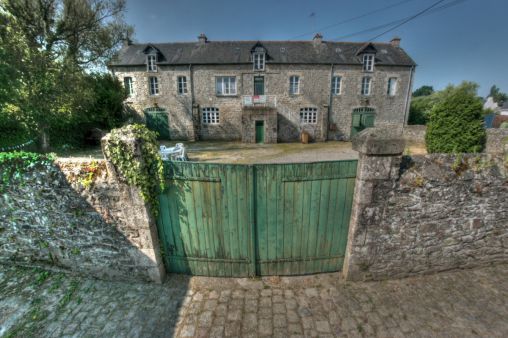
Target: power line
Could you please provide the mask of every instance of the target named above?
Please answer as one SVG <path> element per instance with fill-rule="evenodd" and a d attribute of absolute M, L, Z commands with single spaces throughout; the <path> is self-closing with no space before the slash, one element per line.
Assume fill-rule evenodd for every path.
<path fill-rule="evenodd" d="M 319 28 L 319 29 L 307 32 L 290 38 L 290 40 L 305 36 L 311 34 L 316 33 L 314 32 L 319 31 L 321 32 L 334 27 L 338 26 L 369 16 L 398 6 L 409 2 L 416 1 L 414 0 L 405 0 L 394 4 L 381 8 L 350 18 L 344 20 L 330 25 Z"/>
<path fill-rule="evenodd" d="M 468 0 L 455 0 L 447 4 L 435 8 L 433 7 L 441 2 L 436 3 L 430 7 L 425 10 L 418 13 L 414 15 L 396 20 L 387 23 L 372 27 L 359 31 L 345 35 L 332 39 L 330 40 L 334 41 L 343 39 L 373 31 L 393 25 L 398 25 L 393 27 L 389 30 L 382 33 L 380 35 L 368 40 L 371 41 L 387 33 L 392 30 L 397 28 L 415 18 L 419 15 L 429 15 L 467 1 Z"/>
<path fill-rule="evenodd" d="M 447 0 L 439 0 L 430 6 L 410 17 L 406 19 L 400 23 L 389 29 L 383 32 L 368 40 L 368 41 L 372 41 L 382 36 L 411 21 L 430 10 L 436 6 L 442 3 Z"/>

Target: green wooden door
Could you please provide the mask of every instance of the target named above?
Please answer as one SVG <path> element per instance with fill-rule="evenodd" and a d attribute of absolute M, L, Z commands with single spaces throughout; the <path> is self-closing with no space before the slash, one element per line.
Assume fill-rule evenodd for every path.
<path fill-rule="evenodd" d="M 147 128 L 157 132 L 159 136 L 159 140 L 160 139 L 170 140 L 169 125 L 168 118 L 168 114 L 165 109 L 157 108 L 149 108 L 145 110 L 145 116 Z"/>
<path fill-rule="evenodd" d="M 160 197 L 160 211 L 158 220 L 159 232 L 162 242 L 166 266 L 170 272 L 212 276 L 297 275 L 341 270 L 345 253 L 356 171 L 357 160 L 299 164 L 233 165 L 184 162 L 165 162 L 165 170 L 167 189 Z"/>
<path fill-rule="evenodd" d="M 301 164 L 255 165 L 256 197 L 256 270 L 259 275 L 297 275 L 341 270 L 346 247 L 357 161 L 341 161 Z"/>
<path fill-rule="evenodd" d="M 265 134 L 264 121 L 255 121 L 255 142 L 258 143 L 264 143 L 265 141 Z"/>
<path fill-rule="evenodd" d="M 358 108 L 353 110 L 352 118 L 351 137 L 355 136 L 357 134 L 363 130 L 367 128 L 374 127 L 375 119 L 375 111 L 371 108 L 365 107 L 363 108 Z"/>
<path fill-rule="evenodd" d="M 160 197 L 159 232 L 162 239 L 166 263 L 171 272 L 210 276 L 245 276 L 254 275 L 252 247 L 253 240 L 252 223 L 250 216 L 252 191 L 250 190 L 252 177 L 249 173 L 250 168 L 246 166 L 181 162 L 165 162 L 166 190 Z"/>

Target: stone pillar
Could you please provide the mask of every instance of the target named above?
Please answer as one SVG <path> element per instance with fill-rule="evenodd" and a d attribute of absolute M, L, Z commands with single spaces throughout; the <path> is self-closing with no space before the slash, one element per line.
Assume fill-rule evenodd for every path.
<path fill-rule="evenodd" d="M 378 225 L 369 212 L 369 207 L 372 201 L 374 187 L 378 184 L 389 184 L 398 178 L 402 156 L 405 147 L 405 143 L 400 129 L 383 126 L 364 130 L 353 139 L 353 149 L 359 152 L 359 158 L 349 231 L 348 241 L 343 269 L 343 275 L 346 280 L 357 281 L 367 279 L 369 261 L 365 259 L 377 253 L 369 251 L 369 246 L 364 245 L 370 228 Z"/>
<path fill-rule="evenodd" d="M 162 283 L 165 278 L 166 273 L 161 255 L 158 233 L 155 219 L 148 203 L 145 202 L 141 196 L 139 188 L 128 184 L 117 169 L 106 155 L 105 146 L 109 143 L 109 134 L 102 139 L 102 147 L 108 172 L 109 184 L 117 185 L 120 192 L 120 199 L 116 201 L 119 205 L 116 209 L 123 215 L 117 215 L 124 221 L 118 225 L 118 229 L 132 245 L 126 254 L 130 256 L 136 264 L 130 268 L 137 270 L 146 275 L 147 279 L 157 283 Z M 143 158 L 141 154 L 141 140 L 135 138 L 130 135 L 126 135 L 122 140 L 129 148 L 134 150 L 134 155 L 133 162 L 138 161 L 142 162 Z"/>

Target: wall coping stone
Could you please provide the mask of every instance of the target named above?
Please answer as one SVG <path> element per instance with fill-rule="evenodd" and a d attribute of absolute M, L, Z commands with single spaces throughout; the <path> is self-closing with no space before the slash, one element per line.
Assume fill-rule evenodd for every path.
<path fill-rule="evenodd" d="M 394 126 L 385 125 L 387 126 L 368 128 L 359 133 L 356 137 L 353 138 L 352 147 L 355 150 L 363 154 L 375 156 L 386 155 L 401 155 L 405 148 L 405 141 L 402 135 L 401 129 Z"/>

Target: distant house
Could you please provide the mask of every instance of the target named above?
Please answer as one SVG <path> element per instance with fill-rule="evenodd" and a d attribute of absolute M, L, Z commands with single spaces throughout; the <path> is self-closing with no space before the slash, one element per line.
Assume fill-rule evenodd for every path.
<path fill-rule="evenodd" d="M 495 112 L 497 111 L 499 107 L 497 103 L 494 100 L 492 96 L 489 96 L 484 103 L 483 108 L 484 109 L 489 109 Z"/>
<path fill-rule="evenodd" d="M 146 117 L 148 125 L 158 130 L 160 135 L 170 139 L 203 140 L 241 140 L 245 142 L 271 143 L 296 141 L 304 130 L 316 141 L 347 140 L 366 127 L 384 124 L 403 125 L 407 122 L 415 63 L 401 47 L 399 37 L 385 43 L 373 42 L 360 43 L 324 41 L 319 33 L 310 41 L 209 41 L 203 33 L 196 42 L 168 43 L 132 43 L 128 41 L 109 66 L 113 74 L 122 81 L 129 96 L 127 103 L 142 116 Z"/>
<path fill-rule="evenodd" d="M 499 111 L 500 115 L 508 115 L 508 102 L 504 102 L 502 106 L 499 107 Z"/>

